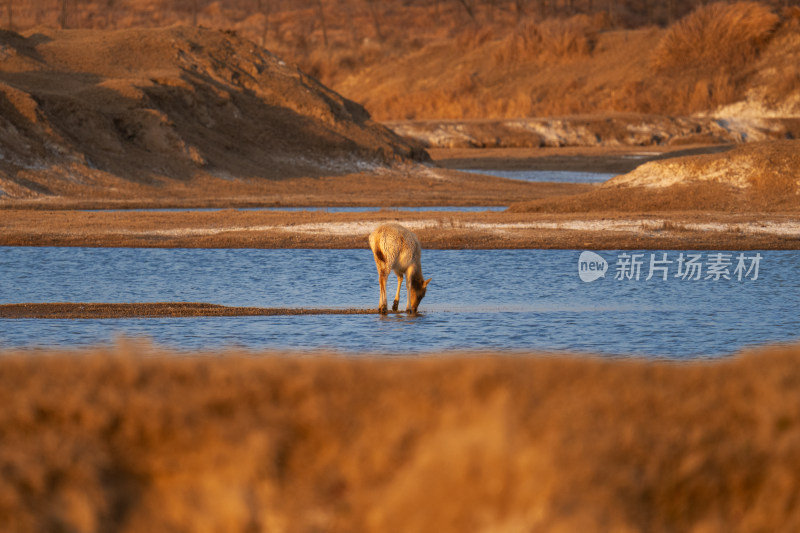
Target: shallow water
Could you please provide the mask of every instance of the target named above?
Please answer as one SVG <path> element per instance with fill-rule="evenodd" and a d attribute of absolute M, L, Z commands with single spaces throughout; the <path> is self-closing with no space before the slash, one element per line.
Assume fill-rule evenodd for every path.
<path fill-rule="evenodd" d="M 604 182 L 616 176 L 618 174 L 608 173 L 582 172 L 572 171 L 544 170 L 496 170 L 474 169 L 460 169 L 461 171 L 488 175 L 525 181 L 542 182 L 583 183 L 599 183 Z"/>
<path fill-rule="evenodd" d="M 758 278 L 737 280 L 734 271 L 738 252 L 731 252 L 730 280 L 674 278 L 679 251 L 645 252 L 640 280 L 615 280 L 615 264 L 625 252 L 598 252 L 610 264 L 605 276 L 591 282 L 581 281 L 578 272 L 579 250 L 424 250 L 423 263 L 424 275 L 433 277 L 419 317 L 351 315 L 91 320 L 0 320 L 0 346 L 77 346 L 110 342 L 118 335 L 144 335 L 161 344 L 181 349 L 223 347 L 331 349 L 352 352 L 421 352 L 456 349 L 563 350 L 612 354 L 636 354 L 677 357 L 713 356 L 730 353 L 748 345 L 796 340 L 800 335 L 800 316 L 795 310 L 800 294 L 800 252 L 761 251 Z M 369 308 L 377 307 L 377 278 L 370 250 L 323 250 L 42 248 L 0 247 L 0 303 L 35 302 L 119 302 L 196 301 L 239 306 Z M 672 260 L 666 282 L 658 274 L 646 281 L 650 254 Z M 706 262 L 714 252 L 698 252 Z M 389 279 L 389 294 L 394 293 L 395 279 Z M 746 259 L 757 252 L 745 252 Z"/>

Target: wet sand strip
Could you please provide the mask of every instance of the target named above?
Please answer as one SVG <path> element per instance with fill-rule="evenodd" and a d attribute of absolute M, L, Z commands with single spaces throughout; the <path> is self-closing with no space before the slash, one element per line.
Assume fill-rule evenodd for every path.
<path fill-rule="evenodd" d="M 7 319 L 94 319 L 119 318 L 206 317 L 241 316 L 315 315 L 339 315 L 378 314 L 377 309 L 350 308 L 344 309 L 232 307 L 207 303 L 185 302 L 157 302 L 153 303 L 21 303 L 0 305 L 0 318 Z"/>

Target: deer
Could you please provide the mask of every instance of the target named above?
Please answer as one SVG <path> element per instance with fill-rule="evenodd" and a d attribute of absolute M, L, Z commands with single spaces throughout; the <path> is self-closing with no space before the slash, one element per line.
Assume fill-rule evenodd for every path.
<path fill-rule="evenodd" d="M 432 277 L 424 281 L 421 266 L 421 246 L 415 234 L 408 229 L 398 224 L 391 223 L 379 225 L 369 236 L 369 244 L 374 256 L 379 278 L 380 297 L 378 311 L 382 314 L 388 313 L 386 286 L 390 271 L 394 271 L 398 278 L 397 290 L 393 303 L 392 310 L 397 311 L 399 304 L 399 297 L 404 275 L 406 279 L 407 305 L 405 312 L 416 315 L 419 304 L 426 294 L 426 289 Z"/>

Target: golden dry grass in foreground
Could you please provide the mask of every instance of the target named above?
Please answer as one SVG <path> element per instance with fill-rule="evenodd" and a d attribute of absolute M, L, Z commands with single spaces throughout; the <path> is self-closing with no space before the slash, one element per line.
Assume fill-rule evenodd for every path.
<path fill-rule="evenodd" d="M 373 358 L 227 352 L 182 356 L 124 344 L 109 350 L 1 354 L 0 363 L 0 529 L 19 533 L 63 531 L 88 532 L 402 531 L 411 532 L 518 531 L 796 531 L 800 525 L 800 508 L 795 503 L 800 483 L 800 347 L 770 348 L 716 361 L 687 363 L 516 355 Z"/>

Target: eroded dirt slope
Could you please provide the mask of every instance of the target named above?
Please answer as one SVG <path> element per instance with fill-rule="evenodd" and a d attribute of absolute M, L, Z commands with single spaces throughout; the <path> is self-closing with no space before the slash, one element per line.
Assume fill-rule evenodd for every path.
<path fill-rule="evenodd" d="M 342 97 L 260 47 L 229 32 L 173 27 L 162 29 L 107 31 L 67 31 L 43 30 L 25 35 L 0 31 L 0 197 L 26 197 L 46 195 L 84 195 L 101 190 L 109 196 L 137 195 L 150 186 L 163 187 L 197 178 L 282 178 L 345 174 L 374 169 L 411 158 L 427 158 L 425 152 L 372 121 L 364 108 Z"/>

